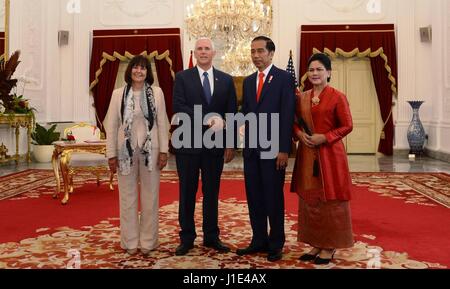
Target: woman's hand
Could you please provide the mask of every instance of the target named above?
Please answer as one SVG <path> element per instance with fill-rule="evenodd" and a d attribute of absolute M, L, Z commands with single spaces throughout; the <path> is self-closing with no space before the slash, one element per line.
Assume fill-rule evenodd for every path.
<path fill-rule="evenodd" d="M 305 133 L 303 132 L 299 132 L 297 136 L 300 141 L 306 146 L 313 149 L 314 145 L 311 141 L 309 136 Z"/>
<path fill-rule="evenodd" d="M 326 143 L 327 143 L 327 140 L 325 135 L 321 134 L 315 134 L 312 136 L 310 136 L 303 132 L 299 132 L 297 135 L 297 136 L 301 142 L 305 145 L 310 148 L 314 148 Z"/>
<path fill-rule="evenodd" d="M 312 136 L 307 136 L 309 142 L 313 144 L 313 146 L 319 146 L 323 144 L 327 143 L 327 140 L 325 135 L 323 134 L 315 134 Z"/>
<path fill-rule="evenodd" d="M 168 161 L 168 157 L 167 153 L 159 153 L 158 164 L 159 169 L 162 170 L 167 166 Z"/>
<path fill-rule="evenodd" d="M 118 158 L 116 157 L 112 158 L 111 157 L 108 161 L 109 168 L 112 174 L 113 172 L 113 174 L 117 173 L 118 163 Z"/>

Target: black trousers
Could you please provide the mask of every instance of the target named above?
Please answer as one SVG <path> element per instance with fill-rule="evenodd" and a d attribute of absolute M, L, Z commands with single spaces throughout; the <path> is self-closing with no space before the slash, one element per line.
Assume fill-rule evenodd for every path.
<path fill-rule="evenodd" d="M 224 164 L 224 160 L 223 155 L 214 155 L 207 152 L 203 152 L 200 154 L 176 154 L 176 162 L 179 179 L 179 195 L 180 199 L 179 206 L 179 222 L 181 229 L 179 234 L 182 243 L 189 244 L 193 243 L 197 236 L 195 226 L 194 215 L 195 211 L 196 197 L 199 181 L 199 177 L 200 171 L 202 178 L 203 208 L 203 224 L 204 242 L 213 242 L 219 240 L 220 231 L 218 225 L 218 202 L 220 187 L 220 180 Z"/>
<path fill-rule="evenodd" d="M 285 239 L 284 221 L 285 217 L 284 194 L 285 170 L 276 170 L 276 160 L 262 160 L 255 153 L 253 155 L 244 159 L 244 168 L 246 192 L 250 218 L 253 235 L 251 246 L 268 248 L 270 251 L 280 250 L 284 247 Z M 268 232 L 268 223 L 270 226 L 270 232 Z"/>

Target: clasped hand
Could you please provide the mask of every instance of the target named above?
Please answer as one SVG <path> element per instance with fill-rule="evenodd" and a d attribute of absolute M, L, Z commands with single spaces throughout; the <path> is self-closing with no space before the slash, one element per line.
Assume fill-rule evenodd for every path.
<path fill-rule="evenodd" d="M 162 170 L 167 166 L 168 160 L 168 154 L 166 153 L 159 153 L 158 162 L 157 164 L 160 170 Z M 118 162 L 118 158 L 116 157 L 112 158 L 111 157 L 108 161 L 108 165 L 110 170 L 113 174 L 117 173 L 117 169 L 119 164 Z"/>
<path fill-rule="evenodd" d="M 314 148 L 326 143 L 327 141 L 326 136 L 322 134 L 315 134 L 311 136 L 305 133 L 300 133 L 299 138 L 301 142 L 305 145 L 310 148 Z"/>

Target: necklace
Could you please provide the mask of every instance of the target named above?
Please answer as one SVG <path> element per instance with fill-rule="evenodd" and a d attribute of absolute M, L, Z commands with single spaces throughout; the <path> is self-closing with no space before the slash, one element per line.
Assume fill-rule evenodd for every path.
<path fill-rule="evenodd" d="M 311 99 L 313 106 L 316 106 L 320 104 L 320 98 L 317 96 L 315 96 Z"/>
<path fill-rule="evenodd" d="M 323 89 L 321 93 L 315 96 L 314 95 L 314 89 L 312 92 L 312 96 L 311 101 L 313 106 L 316 106 L 320 104 L 321 98 L 320 100 L 319 96 L 322 95 Z"/>

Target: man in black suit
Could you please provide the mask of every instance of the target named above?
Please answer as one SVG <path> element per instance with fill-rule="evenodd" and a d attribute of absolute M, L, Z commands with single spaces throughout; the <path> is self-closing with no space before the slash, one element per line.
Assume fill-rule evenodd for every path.
<path fill-rule="evenodd" d="M 285 214 L 284 203 L 284 192 L 285 174 L 288 163 L 288 157 L 291 147 L 291 139 L 295 110 L 295 90 L 292 79 L 289 73 L 274 66 L 271 62 L 275 52 L 275 45 L 271 39 L 263 36 L 253 39 L 251 46 L 252 61 L 259 70 L 244 80 L 243 89 L 243 114 L 247 115 L 252 113 L 258 115 L 267 114 L 267 140 L 271 140 L 271 148 L 263 148 L 258 137 L 257 148 L 251 148 L 246 144 L 243 152 L 244 158 L 244 170 L 247 200 L 253 236 L 250 245 L 246 248 L 237 250 L 238 255 L 253 254 L 263 252 L 268 252 L 267 259 L 271 261 L 279 261 L 282 257 L 282 250 L 285 242 L 284 219 Z M 275 119 L 278 114 L 279 120 L 279 126 L 271 127 L 271 120 Z M 246 127 L 246 143 L 249 138 L 249 132 L 251 128 Z M 263 119 L 258 117 L 258 128 L 261 129 Z M 276 152 L 271 156 L 266 153 L 274 150 Z M 270 226 L 270 232 L 268 232 L 268 222 Z"/>
<path fill-rule="evenodd" d="M 197 67 L 177 73 L 174 86 L 173 107 L 174 114 L 183 113 L 188 115 L 192 123 L 194 123 L 194 106 L 201 106 L 201 119 L 212 112 L 221 116 L 207 120 L 208 125 L 200 127 L 200 133 L 194 133 L 195 125 L 191 124 L 192 129 L 189 137 L 183 136 L 191 139 L 191 144 L 175 149 L 177 169 L 179 177 L 180 202 L 179 207 L 179 223 L 181 228 L 180 235 L 181 243 L 176 250 L 176 256 L 186 255 L 193 246 L 196 235 L 194 215 L 200 170 L 202 177 L 203 207 L 203 220 L 204 246 L 212 248 L 220 252 L 230 252 L 229 248 L 220 241 L 219 237 L 220 231 L 218 225 L 218 201 L 220 186 L 220 180 L 224 164 L 230 162 L 235 156 L 234 147 L 224 149 L 225 145 L 221 147 L 206 148 L 201 139 L 194 140 L 202 136 L 210 127 L 225 126 L 225 113 L 237 113 L 237 103 L 235 87 L 231 76 L 214 68 L 212 64 L 215 54 L 214 45 L 210 39 L 203 38 L 196 41 L 194 55 L 197 61 Z M 201 143 L 200 147 L 196 147 L 195 143 Z"/>

